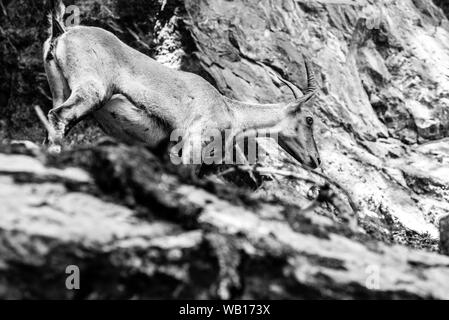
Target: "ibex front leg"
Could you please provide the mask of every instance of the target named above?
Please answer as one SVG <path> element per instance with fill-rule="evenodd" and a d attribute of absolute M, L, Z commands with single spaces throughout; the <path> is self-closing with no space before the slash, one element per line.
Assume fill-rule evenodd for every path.
<path fill-rule="evenodd" d="M 83 85 L 74 88 L 69 98 L 61 105 L 51 110 L 48 115 L 49 121 L 54 130 L 54 134 L 48 138 L 50 144 L 49 151 L 58 153 L 61 149 L 64 137 L 77 122 L 94 111 L 100 106 L 104 100 L 106 95 L 106 91 L 103 86 L 99 82 L 92 80 L 83 82 Z"/>

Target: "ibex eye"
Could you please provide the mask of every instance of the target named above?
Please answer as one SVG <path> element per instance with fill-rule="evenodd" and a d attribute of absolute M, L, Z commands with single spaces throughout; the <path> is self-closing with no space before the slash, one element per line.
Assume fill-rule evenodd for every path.
<path fill-rule="evenodd" d="M 306 122 L 309 126 L 313 125 L 314 120 L 313 119 L 312 117 L 308 117 L 306 118 Z"/>

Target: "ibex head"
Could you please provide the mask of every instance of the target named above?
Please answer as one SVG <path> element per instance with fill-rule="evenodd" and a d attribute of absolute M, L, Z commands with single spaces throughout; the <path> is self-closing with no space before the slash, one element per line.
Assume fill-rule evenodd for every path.
<path fill-rule="evenodd" d="M 297 160 L 309 167 L 314 169 L 320 166 L 321 162 L 319 152 L 314 137 L 314 117 L 312 111 L 313 103 L 313 99 L 316 95 L 318 88 L 313 71 L 312 66 L 308 59 L 304 58 L 307 74 L 308 87 L 304 95 L 296 101 L 288 106 L 287 111 L 290 115 L 286 119 L 285 129 L 280 132 L 279 139 L 279 143 L 281 147 Z"/>

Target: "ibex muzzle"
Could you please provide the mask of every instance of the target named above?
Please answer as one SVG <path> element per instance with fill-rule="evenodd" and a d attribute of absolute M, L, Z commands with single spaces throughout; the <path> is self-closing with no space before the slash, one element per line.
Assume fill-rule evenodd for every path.
<path fill-rule="evenodd" d="M 291 135 L 284 131 L 279 134 L 279 144 L 283 149 L 297 160 L 309 168 L 316 169 L 321 165 L 321 161 L 318 149 L 314 137 L 314 122 L 312 114 L 306 111 L 298 117 L 296 127 L 292 130 Z"/>
<path fill-rule="evenodd" d="M 54 133 L 49 139 L 50 145 L 59 148 L 65 135 L 77 122 L 89 115 L 95 116 L 105 131 L 122 140 L 143 143 L 151 147 L 158 146 L 159 142 L 169 137 L 172 131 L 176 129 L 183 133 L 185 147 L 182 151 L 183 163 L 190 163 L 187 157 L 191 154 L 201 153 L 203 145 L 194 142 L 201 138 L 201 133 L 210 130 L 231 130 L 230 141 L 238 134 L 247 130 L 271 130 L 281 134 L 281 144 L 290 154 L 309 167 L 316 168 L 320 162 L 313 134 L 311 115 L 307 113 L 309 101 L 315 96 L 317 88 L 312 68 L 306 58 L 308 88 L 303 96 L 290 103 L 264 104 L 249 104 L 227 98 L 222 95 L 209 83 L 198 75 L 170 69 L 121 42 L 115 35 L 101 28 L 80 26 L 68 28 L 64 27 L 62 20 L 65 8 L 61 1 L 52 1 L 51 18 L 52 25 L 50 37 L 44 45 L 44 63 L 53 98 L 53 107 L 48 116 Z"/>

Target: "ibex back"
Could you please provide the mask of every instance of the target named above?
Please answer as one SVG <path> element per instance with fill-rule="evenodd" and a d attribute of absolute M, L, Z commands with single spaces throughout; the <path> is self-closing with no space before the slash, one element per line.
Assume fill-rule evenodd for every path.
<path fill-rule="evenodd" d="M 311 65 L 305 59 L 308 78 L 308 89 L 303 96 L 290 103 L 268 104 L 250 104 L 232 100 L 223 96 L 208 82 L 197 75 L 168 68 L 123 43 L 113 34 L 100 28 L 80 26 L 65 28 L 62 22 L 64 7 L 61 1 L 54 1 L 51 14 L 52 28 L 50 37 L 44 44 L 44 63 L 53 97 L 53 108 L 49 113 L 49 120 L 55 134 L 48 139 L 52 148 L 58 149 L 62 144 L 63 137 L 79 121 L 92 113 L 106 132 L 120 139 L 130 142 L 139 142 L 155 147 L 175 129 L 182 130 L 186 146 L 188 141 L 198 139 L 202 131 L 209 129 L 229 129 L 236 135 L 244 130 L 253 129 L 270 129 L 278 131 L 281 146 L 299 161 L 310 167 L 316 168 L 320 162 L 318 153 L 313 136 L 312 114 L 304 105 L 314 97 L 317 90 Z M 183 156 L 191 151 L 187 152 L 183 149 Z"/>

